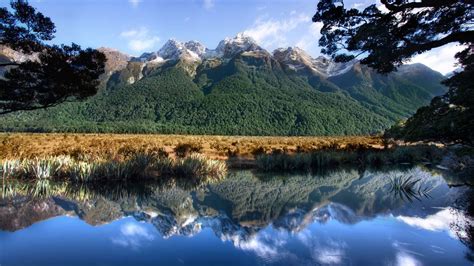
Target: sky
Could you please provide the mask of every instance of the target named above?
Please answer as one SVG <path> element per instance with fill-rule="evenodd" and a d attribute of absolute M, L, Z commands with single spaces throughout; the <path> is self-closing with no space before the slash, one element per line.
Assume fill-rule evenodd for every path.
<path fill-rule="evenodd" d="M 281 47 L 296 46 L 305 50 L 314 57 L 320 55 L 319 41 L 321 24 L 312 22 L 311 18 L 316 10 L 317 0 L 29 0 L 31 4 L 41 12 L 52 19 L 58 29 L 53 42 L 68 44 L 73 42 L 85 47 L 110 47 L 134 56 L 147 52 L 159 50 L 167 40 L 173 38 L 180 41 L 197 40 L 204 44 L 207 48 L 214 49 L 223 38 L 235 36 L 238 32 L 243 32 L 255 39 L 258 44 L 270 51 Z M 453 44 L 415 57 L 412 61 L 422 63 L 444 74 L 455 70 L 453 55 L 462 48 Z M 360 8 L 376 2 L 376 0 L 346 0 L 344 5 Z M 7 6 L 10 0 L 0 0 L 0 6 Z"/>

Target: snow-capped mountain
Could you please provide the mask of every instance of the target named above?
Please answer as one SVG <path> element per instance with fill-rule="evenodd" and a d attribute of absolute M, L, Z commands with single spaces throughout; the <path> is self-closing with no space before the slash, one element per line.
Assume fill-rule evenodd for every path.
<path fill-rule="evenodd" d="M 336 63 L 322 56 L 316 57 L 318 58 L 313 58 L 307 53 L 303 50 L 297 47 L 289 47 L 287 48 L 280 48 L 275 50 L 273 54 L 274 58 L 287 67 L 287 68 L 296 72 L 305 70 L 327 77 L 340 75 L 347 72 L 351 69 L 355 62 L 341 63 Z"/>
<path fill-rule="evenodd" d="M 205 46 L 200 43 L 196 41 L 181 42 L 175 39 L 169 39 L 158 51 L 154 52 L 143 53 L 140 57 L 134 59 L 134 61 L 140 61 L 146 63 L 159 63 L 163 62 L 167 60 L 177 60 L 181 59 L 194 62 L 195 61 L 201 61 L 203 56 L 207 50 Z"/>
<path fill-rule="evenodd" d="M 205 47 L 204 45 L 197 41 L 181 42 L 175 39 L 168 40 L 157 52 L 145 53 L 141 55 L 138 59 L 143 62 L 155 60 L 160 57 L 164 60 L 170 60 L 187 59 L 197 61 L 212 58 L 231 58 L 243 52 L 258 51 L 266 51 L 257 44 L 252 38 L 241 33 L 232 38 L 226 38 L 219 43 L 216 49 L 212 50 Z"/>
<path fill-rule="evenodd" d="M 281 48 L 277 49 L 271 54 L 263 48 L 251 37 L 242 33 L 238 33 L 235 37 L 222 39 L 215 49 L 207 49 L 204 45 L 197 41 L 180 42 L 180 41 L 173 39 L 168 40 L 158 51 L 143 54 L 139 57 L 131 60 L 144 63 L 146 65 L 153 65 L 160 64 L 166 61 L 180 61 L 193 64 L 217 59 L 225 63 L 238 55 L 260 57 L 267 57 L 275 60 L 291 71 L 308 71 L 313 74 L 328 77 L 342 74 L 350 70 L 355 62 L 351 62 L 344 64 L 334 62 L 321 56 L 317 58 L 312 57 L 302 49 L 295 47 Z M 191 75 L 195 74 L 195 69 L 194 67 L 188 71 Z"/>
<path fill-rule="evenodd" d="M 213 56 L 229 58 L 243 52 L 258 51 L 266 51 L 259 46 L 253 38 L 242 33 L 238 33 L 235 37 L 231 38 L 226 38 L 220 42 L 215 50 L 207 54 L 208 58 Z"/>
<path fill-rule="evenodd" d="M 183 59 L 191 61 L 201 61 L 200 53 L 206 48 L 199 43 L 194 41 L 185 43 L 172 39 L 167 41 L 164 45 L 158 52 L 158 56 L 166 60 L 174 60 Z"/>
<path fill-rule="evenodd" d="M 185 48 L 194 53 L 200 57 L 204 57 L 203 56 L 208 50 L 204 45 L 197 41 L 192 41 L 194 40 L 184 43 Z"/>

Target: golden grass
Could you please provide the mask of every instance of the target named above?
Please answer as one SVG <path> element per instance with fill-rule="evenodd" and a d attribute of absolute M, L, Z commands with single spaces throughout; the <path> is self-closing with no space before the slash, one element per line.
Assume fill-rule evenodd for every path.
<path fill-rule="evenodd" d="M 0 133 L 0 159 L 25 158 L 30 158 L 50 156 L 67 155 L 77 158 L 83 157 L 114 158 L 127 156 L 142 151 L 156 151 L 163 149 L 175 158 L 174 148 L 181 144 L 190 144 L 202 147 L 200 153 L 211 159 L 225 160 L 234 157 L 252 160 L 254 152 L 263 151 L 281 150 L 289 153 L 322 149 L 330 147 L 334 149 L 343 148 L 349 145 L 363 145 L 368 147 L 379 148 L 383 146 L 382 139 L 378 137 L 364 136 L 324 137 L 266 137 L 244 136 L 214 136 L 192 135 L 139 135 L 117 134 L 72 134 L 50 133 L 46 134 L 26 133 Z"/>
<path fill-rule="evenodd" d="M 203 154 L 191 154 L 184 158 L 179 158 L 175 159 L 166 157 L 161 157 L 157 154 L 148 153 L 140 153 L 132 156 L 125 160 L 109 160 L 105 161 L 93 160 L 78 160 L 68 156 L 52 156 L 44 158 L 26 159 L 5 159 L 0 162 L 0 176 L 2 180 L 7 179 L 31 179 L 35 180 L 48 179 L 57 179 L 68 180 L 76 182 L 85 182 L 103 180 L 116 180 L 145 179 L 161 177 L 189 178 L 198 181 L 219 180 L 225 178 L 227 174 L 227 166 L 224 161 L 208 159 Z"/>

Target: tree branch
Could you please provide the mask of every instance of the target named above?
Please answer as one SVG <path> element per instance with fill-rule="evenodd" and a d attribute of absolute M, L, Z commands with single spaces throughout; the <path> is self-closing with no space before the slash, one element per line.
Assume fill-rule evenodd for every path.
<path fill-rule="evenodd" d="M 425 43 L 417 44 L 411 44 L 404 49 L 404 50 L 409 51 L 424 51 L 439 47 L 445 45 L 449 43 L 455 42 L 468 43 L 466 42 L 473 43 L 474 41 L 474 31 L 466 31 L 464 32 L 458 32 L 452 33 L 438 40 L 433 41 Z"/>
<path fill-rule="evenodd" d="M 19 111 L 30 111 L 34 110 L 45 109 L 56 106 L 59 104 L 64 102 L 65 101 L 56 102 L 56 103 L 40 106 L 36 106 L 24 107 L 13 109 L 9 109 L 1 110 L 0 108 L 0 115 L 3 115 Z"/>
<path fill-rule="evenodd" d="M 415 1 L 404 4 L 398 5 L 389 3 L 388 0 L 381 0 L 381 3 L 389 10 L 393 12 L 399 12 L 403 11 L 407 9 L 417 8 L 436 7 L 438 7 L 450 5 L 454 4 L 458 2 L 458 0 L 423 0 L 420 2 L 415 2 Z"/>
<path fill-rule="evenodd" d="M 9 62 L 5 63 L 0 63 L 0 67 L 13 66 L 17 66 L 21 65 L 18 63 L 12 62 Z"/>

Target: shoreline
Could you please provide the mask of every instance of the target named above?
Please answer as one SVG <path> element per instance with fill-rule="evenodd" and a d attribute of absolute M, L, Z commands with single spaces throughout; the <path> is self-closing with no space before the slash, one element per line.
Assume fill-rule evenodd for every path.
<path fill-rule="evenodd" d="M 474 167 L 474 160 L 472 148 L 459 145 L 452 147 L 435 144 L 404 143 L 386 142 L 382 137 L 364 136 L 326 137 L 282 137 L 266 136 L 254 137 L 232 136 L 176 135 L 69 134 L 29 133 L 0 134 L 0 168 L 23 166 L 20 174 L 28 178 L 36 178 L 40 175 L 36 172 L 48 172 L 47 176 L 57 176 L 52 169 L 56 165 L 62 165 L 64 160 L 72 163 L 62 175 L 71 174 L 80 180 L 87 179 L 118 178 L 122 175 L 133 179 L 133 175 L 158 177 L 164 174 L 175 174 L 195 178 L 201 178 L 209 173 L 217 173 L 221 178 L 226 170 L 253 169 L 265 172 L 316 171 L 348 166 L 362 168 L 394 167 L 401 165 L 429 164 L 442 170 L 471 172 Z"/>

